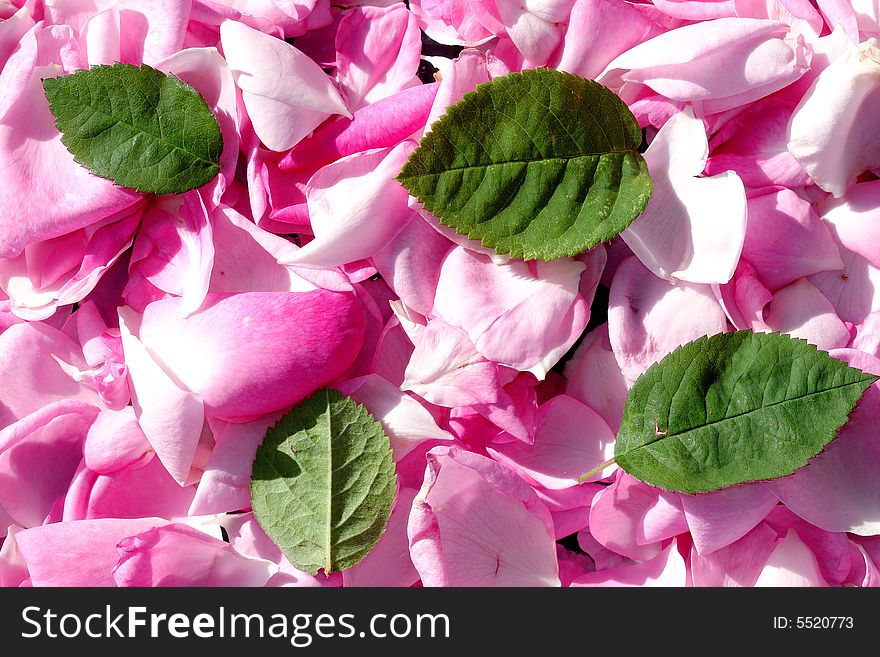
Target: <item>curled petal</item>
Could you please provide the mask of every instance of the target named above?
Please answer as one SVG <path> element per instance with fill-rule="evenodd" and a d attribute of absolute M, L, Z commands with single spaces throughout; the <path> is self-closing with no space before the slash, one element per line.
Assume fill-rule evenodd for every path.
<path fill-rule="evenodd" d="M 789 25 L 777 21 L 732 17 L 726 17 L 691 24 L 671 30 L 638 45 L 619 56 L 609 64 L 599 81 L 613 84 L 616 79 L 644 84 L 669 99 L 698 102 L 706 114 L 719 112 L 745 105 L 781 89 L 800 78 L 809 68 L 811 51 L 804 45 L 802 37 L 785 37 Z"/>
<path fill-rule="evenodd" d="M 427 455 L 428 465 L 423 486 L 414 501 L 408 527 L 410 554 L 425 586 L 560 586 L 552 520 L 549 513 L 532 490 L 512 471 L 490 459 L 453 447 L 435 447 Z"/>
<path fill-rule="evenodd" d="M 167 524 L 166 520 L 155 518 L 124 519 L 108 518 L 55 523 L 21 531 L 15 537 L 27 565 L 33 586 L 73 586 L 106 587 L 116 586 L 112 572 L 117 561 L 116 546 L 123 539 L 157 526 Z"/>
<path fill-rule="evenodd" d="M 275 565 L 265 560 L 248 558 L 241 555 L 229 544 L 183 524 L 166 524 L 123 539 L 116 548 L 119 558 L 112 572 L 113 579 L 118 586 L 156 587 L 167 586 L 263 586 L 274 573 Z"/>
<path fill-rule="evenodd" d="M 329 116 L 339 114 L 352 118 L 343 100 L 329 78 L 317 64 L 293 46 L 236 21 L 227 20 L 222 23 L 220 29 L 222 46 L 237 86 L 241 89 L 243 101 L 256 133 L 264 144 L 271 150 L 280 151 L 286 150 L 297 144 Z"/>
<path fill-rule="evenodd" d="M 843 195 L 847 187 L 865 170 L 880 165 L 880 117 L 877 100 L 880 89 L 880 44 L 872 38 L 858 49 L 851 48 L 820 73 L 796 109 L 789 124 L 788 150 L 806 170 L 818 186 L 838 197 Z"/>

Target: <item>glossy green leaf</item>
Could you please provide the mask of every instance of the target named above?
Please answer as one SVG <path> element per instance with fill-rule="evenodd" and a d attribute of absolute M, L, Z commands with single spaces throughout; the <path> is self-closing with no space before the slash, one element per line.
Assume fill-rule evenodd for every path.
<path fill-rule="evenodd" d="M 43 80 L 43 85 L 64 144 L 77 162 L 97 175 L 138 191 L 160 194 L 181 193 L 204 185 L 218 175 L 223 144 L 221 133 L 216 118 L 202 97 L 191 87 L 175 76 L 166 74 L 145 65 L 139 67 L 118 63 L 111 66 L 99 66 L 70 75 Z"/>
<path fill-rule="evenodd" d="M 254 461 L 251 485 L 252 506 L 257 522 L 297 568 L 313 574 L 322 568 L 327 573 L 352 567 L 366 556 L 384 532 L 395 497 L 396 478 L 389 438 L 363 406 L 331 389 L 321 389 L 300 403 L 268 431 Z"/>
<path fill-rule="evenodd" d="M 482 85 L 454 105 L 431 128 L 403 168 L 398 180 L 442 223 L 502 253 L 526 259 L 551 259 L 573 256 L 617 235 L 643 211 L 653 189 L 645 161 L 637 150 L 643 138 L 640 129 L 626 105 L 609 90 L 595 82 L 548 68 L 511 74 Z"/>
<path fill-rule="evenodd" d="M 791 474 L 823 450 L 845 423 L 865 390 L 878 378 L 851 367 L 802 340 L 779 334 L 742 331 L 702 338 L 681 347 L 648 369 L 630 389 L 615 446 L 615 459 L 619 466 L 636 478 L 664 489 L 689 493 L 709 491 L 746 482 L 771 479 Z"/>

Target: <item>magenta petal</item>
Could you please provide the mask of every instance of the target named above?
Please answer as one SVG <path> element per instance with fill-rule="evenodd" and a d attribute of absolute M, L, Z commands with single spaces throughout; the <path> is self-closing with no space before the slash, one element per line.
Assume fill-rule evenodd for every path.
<path fill-rule="evenodd" d="M 850 186 L 840 199 L 828 199 L 819 205 L 823 220 L 832 227 L 834 234 L 844 247 L 866 259 L 875 267 L 880 267 L 880 230 L 878 226 L 880 218 L 880 179 Z M 840 265 L 832 269 L 841 269 Z"/>
<path fill-rule="evenodd" d="M 172 586 L 240 586 L 244 587 L 263 586 L 272 575 L 274 564 L 268 561 L 248 558 L 241 555 L 228 544 L 183 524 L 171 524 L 153 528 L 122 540 L 116 548 L 119 558 L 112 572 L 113 579 L 118 586 L 153 587 Z"/>
<path fill-rule="evenodd" d="M 596 411 L 615 433 L 619 427 L 627 394 L 627 384 L 611 348 L 607 324 L 603 324 L 586 335 L 574 355 L 565 365 L 566 394 L 577 399 Z"/>
<path fill-rule="evenodd" d="M 132 271 L 139 273 L 154 286 L 166 292 L 183 297 L 185 314 L 193 313 L 201 306 L 208 291 L 214 260 L 214 242 L 209 212 L 201 195 L 195 190 L 182 195 L 160 197 L 147 211 L 144 216 L 143 229 L 139 232 L 132 256 Z"/>
<path fill-rule="evenodd" d="M 31 321 L 45 319 L 53 315 L 59 306 L 81 302 L 96 286 L 104 274 L 130 245 L 142 211 L 140 204 L 109 217 L 97 224 L 53 239 L 30 243 L 16 258 L 0 259 L 0 287 L 9 295 L 14 311 L 18 316 Z"/>
<path fill-rule="evenodd" d="M 488 454 L 548 489 L 563 489 L 578 485 L 579 477 L 610 458 L 613 454 L 614 436 L 605 421 L 593 410 L 571 397 L 561 395 L 554 398 L 539 408 L 534 444 L 528 445 L 520 441 L 492 445 L 487 448 Z"/>
<path fill-rule="evenodd" d="M 215 446 L 206 464 L 188 513 L 192 515 L 204 515 L 229 512 L 247 509 L 250 505 L 250 481 L 252 466 L 257 449 L 263 440 L 267 429 L 280 419 L 280 414 L 273 414 L 245 423 L 229 423 L 211 418 L 209 422 L 214 436 Z"/>
<path fill-rule="evenodd" d="M 553 519 L 555 536 L 558 540 L 582 531 L 589 525 L 589 510 L 596 493 L 604 487 L 600 484 L 588 483 L 560 490 L 552 490 L 537 486 L 532 487 L 550 512 Z"/>
<path fill-rule="evenodd" d="M 422 488 L 414 501 L 408 527 L 411 558 L 425 586 L 560 586 L 552 522 L 548 511 L 529 486 L 507 468 L 487 458 L 453 447 L 437 447 L 428 452 L 428 466 Z"/>
<path fill-rule="evenodd" d="M 336 35 L 337 59 L 337 77 L 346 94 L 349 108 L 354 110 L 392 95 L 405 88 L 419 84 L 416 74 L 418 69 L 421 51 L 420 34 L 416 18 L 405 6 L 397 3 L 387 7 L 357 7 L 344 14 Z"/>
<path fill-rule="evenodd" d="M 85 463 L 89 469 L 99 474 L 109 474 L 122 469 L 145 457 L 151 449 L 148 440 L 138 424 L 133 407 L 127 406 L 119 411 L 104 410 L 100 412 L 88 431 L 83 448 Z"/>
<path fill-rule="evenodd" d="M 861 558 L 861 563 L 858 567 L 865 570 L 859 572 L 860 577 L 854 578 L 850 581 L 860 587 L 869 588 L 880 587 L 880 572 L 872 559 L 865 549 L 861 546 L 855 546 Z M 854 566 L 853 573 L 854 575 L 857 567 Z"/>
<path fill-rule="evenodd" d="M 415 348 L 406 366 L 401 389 L 414 392 L 430 402 L 442 406 L 452 407 L 479 404 L 492 404 L 498 401 L 501 384 L 499 380 L 499 369 L 497 365 L 484 359 L 464 332 L 449 325 L 439 318 L 433 318 L 428 324 L 412 334 L 409 338 L 415 342 Z"/>
<path fill-rule="evenodd" d="M 867 317 L 863 323 L 857 326 L 857 332 L 852 342 L 851 347 L 862 352 L 876 356 L 880 355 L 880 313 L 873 313 Z"/>
<path fill-rule="evenodd" d="M 745 257 L 754 268 L 760 281 L 771 290 L 776 290 L 800 278 L 821 272 L 842 269 L 843 263 L 836 242 L 826 226 L 815 213 L 811 205 L 789 189 L 771 190 L 767 193 L 751 197 L 748 202 L 749 219 L 743 250 Z"/>
<path fill-rule="evenodd" d="M 416 311 L 427 316 L 432 312 L 437 285 L 441 272 L 441 266 L 454 244 L 420 218 L 415 218 L 407 223 L 399 233 L 383 248 L 370 256 L 374 266 L 406 305 Z"/>
<path fill-rule="evenodd" d="M 847 35 L 855 42 L 859 42 L 859 31 L 856 12 L 852 2 L 844 0 L 817 0 L 818 7 L 828 26 L 833 29 L 837 26 L 842 26 Z M 854 4 L 861 4 L 857 2 Z"/>
<path fill-rule="evenodd" d="M 574 342 L 586 326 L 588 308 L 579 292 L 580 276 L 586 266 L 583 262 L 568 260 L 528 263 L 513 260 L 504 265 L 494 264 L 490 258 L 457 246 L 451 250 L 443 262 L 434 303 L 434 312 L 450 324 L 466 332 L 479 352 L 488 359 L 515 369 L 532 371 L 540 380 Z"/>
<path fill-rule="evenodd" d="M 572 8 L 564 39 L 560 62 L 556 68 L 590 79 L 596 78 L 615 57 L 659 32 L 659 26 L 632 5 L 622 0 L 576 0 Z"/>
<path fill-rule="evenodd" d="M 578 545 L 583 552 L 590 556 L 596 566 L 596 570 L 605 570 L 629 563 L 631 560 L 613 551 L 606 548 L 600 543 L 589 533 L 588 528 L 578 531 L 577 538 Z"/>
<path fill-rule="evenodd" d="M 48 404 L 61 399 L 77 400 L 97 405 L 100 401 L 97 393 L 78 382 L 70 373 L 68 366 L 72 366 L 78 370 L 89 369 L 78 346 L 58 330 L 39 322 L 12 325 L 0 335 L 0 378 L 3 382 L 2 404 L 0 404 L 0 427 L 8 425 Z"/>
<path fill-rule="evenodd" d="M 0 431 L 0 507 L 21 526 L 31 527 L 42 523 L 58 498 L 64 495 L 82 458 L 82 444 L 88 429 L 98 412 L 96 407 L 78 401 L 62 400 L 39 410 Z"/>
<path fill-rule="evenodd" d="M 838 433 L 838 437 L 805 467 L 791 475 L 766 484 L 783 502 L 791 510 L 812 524 L 830 532 L 851 532 L 862 535 L 880 534 L 880 481 L 876 475 L 880 464 L 880 437 L 877 420 L 880 415 L 880 389 L 875 383 L 863 396 L 847 423 Z"/>
<path fill-rule="evenodd" d="M 732 277 L 742 250 L 747 227 L 747 208 L 745 190 L 739 177 L 732 171 L 723 172 L 711 177 L 697 177 L 705 166 L 708 144 L 703 123 L 688 109 L 670 118 L 659 131 L 645 153 L 645 159 L 653 180 L 653 192 L 643 214 L 620 234 L 636 256 L 655 274 L 672 282 L 682 280 L 697 283 L 726 283 Z"/>
<path fill-rule="evenodd" d="M 748 484 L 710 493 L 681 496 L 682 506 L 697 554 L 706 556 L 738 540 L 761 522 L 778 503 L 776 496 L 770 493 L 760 484 Z"/>
<path fill-rule="evenodd" d="M 342 573 L 344 585 L 354 587 L 408 587 L 417 582 L 419 577 L 410 557 L 407 527 L 410 510 L 417 493 L 415 489 L 403 488 L 398 491 L 397 498 L 385 531 L 377 544 L 361 562 Z"/>
<path fill-rule="evenodd" d="M 747 260 L 741 258 L 733 278 L 729 283 L 719 286 L 713 286 L 713 290 L 734 328 L 741 330 L 749 329 L 761 331 L 767 329 L 764 319 L 764 308 L 772 300 L 773 295 L 758 279 L 754 269 Z"/>
<path fill-rule="evenodd" d="M 309 180 L 306 186 L 306 195 L 311 224 L 315 239 L 282 259 L 281 262 L 309 267 L 328 268 L 353 262 L 370 256 L 383 247 L 416 216 L 408 207 L 408 191 L 394 180 L 409 155 L 416 146 L 413 142 L 405 141 L 390 149 L 371 150 L 345 157 L 318 170 Z"/>
<path fill-rule="evenodd" d="M 805 279 L 801 279 L 774 293 L 773 299 L 764 313 L 764 320 L 771 330 L 804 339 L 825 351 L 832 349 L 845 347 L 850 343 L 851 335 L 848 327 L 837 315 L 833 306 L 819 290 Z"/>
<path fill-rule="evenodd" d="M 210 291 L 218 293 L 262 292 L 281 292 L 307 290 L 313 287 L 298 276 L 293 270 L 278 263 L 278 258 L 283 257 L 294 251 L 296 247 L 282 237 L 265 231 L 231 208 L 222 205 L 214 211 L 212 216 L 214 247 L 213 266 L 210 272 Z"/>
<path fill-rule="evenodd" d="M 18 8 L 8 4 L 4 9 L 6 13 L 13 12 L 11 16 L 5 17 L 5 20 L 0 21 L 0 70 L 2 70 L 9 57 L 16 49 L 20 40 L 33 26 L 35 22 L 31 14 L 31 8 L 26 4 Z"/>
<path fill-rule="evenodd" d="M 173 380 L 132 331 L 139 329 L 140 319 L 126 307 L 120 310 L 120 325 L 122 341 L 132 394 L 132 404 L 139 424 L 154 451 L 170 474 L 181 484 L 188 483 L 193 462 L 204 423 L 204 405 L 201 399 L 189 391 L 183 389 Z"/>
<path fill-rule="evenodd" d="M 27 565 L 16 541 L 16 534 L 22 529 L 11 524 L 0 548 L 0 587 L 7 588 L 18 587 L 29 578 Z"/>
<path fill-rule="evenodd" d="M 363 311 L 353 294 L 317 290 L 303 293 L 245 293 L 234 295 L 210 295 L 199 313 L 183 318 L 181 300 L 172 298 L 152 303 L 145 309 L 139 334 L 142 343 L 180 382 L 204 401 L 206 412 L 221 419 L 246 421 L 290 406 L 343 373 L 358 354 L 363 338 Z M 327 326 L 335 328 L 328 334 Z"/>
<path fill-rule="evenodd" d="M 535 428 L 535 414 L 537 410 L 537 397 L 535 391 L 535 377 L 529 373 L 521 373 L 508 383 L 504 384 L 498 391 L 498 398 L 494 403 L 480 404 L 474 404 L 470 407 L 486 418 L 496 426 L 515 438 L 529 444 L 533 443 Z M 511 375 L 510 370 L 506 368 L 499 368 L 499 372 L 505 378 Z"/>
<path fill-rule="evenodd" d="M 783 505 L 778 505 L 768 516 L 764 522 L 775 529 L 780 539 L 793 529 L 798 537 L 810 550 L 818 561 L 822 576 L 828 583 L 843 584 L 852 570 L 854 554 L 852 548 L 852 543 L 846 534 L 829 532 L 805 521 L 793 513 Z"/>
<path fill-rule="evenodd" d="M 833 306 L 838 316 L 844 321 L 860 324 L 871 314 L 880 310 L 880 296 L 874 292 L 880 288 L 880 270 L 865 258 L 841 246 L 840 251 L 843 266 L 840 270 L 817 273 L 809 277 L 810 283 L 817 287 Z"/>
<path fill-rule="evenodd" d="M 652 364 L 678 347 L 699 337 L 727 331 L 727 319 L 709 286 L 679 282 L 674 285 L 655 276 L 635 258 L 629 258 L 619 265 L 610 290 L 608 329 L 611 345 L 623 373 L 629 380 L 634 380 Z"/>
<path fill-rule="evenodd" d="M 354 112 L 352 119 L 339 118 L 326 122 L 317 128 L 312 135 L 301 142 L 279 162 L 280 169 L 298 171 L 316 170 L 343 157 L 372 149 L 390 148 L 423 129 L 438 90 L 438 85 L 433 83 L 405 89 L 394 95 L 366 106 Z"/>
<path fill-rule="evenodd" d="M 828 585 L 822 576 L 816 557 L 798 536 L 794 530 L 790 530 L 776 546 L 754 586 L 759 587 L 821 587 Z"/>
<path fill-rule="evenodd" d="M 351 116 L 331 80 L 316 63 L 290 44 L 236 21 L 227 20 L 222 23 L 220 30 L 223 49 L 236 83 L 242 94 L 242 99 L 257 135 L 268 148 L 275 151 L 283 151 L 297 144 L 329 116 L 336 114 Z"/>
<path fill-rule="evenodd" d="M 609 64 L 599 81 L 613 81 L 616 75 L 626 81 L 642 83 L 670 99 L 699 102 L 706 113 L 720 112 L 747 104 L 781 89 L 800 78 L 809 69 L 810 51 L 795 37 L 783 38 L 788 26 L 783 22 L 734 17 L 727 17 L 690 24 L 671 30 L 638 45 L 619 56 Z"/>
<path fill-rule="evenodd" d="M 168 522 L 157 518 L 122 519 L 110 518 L 57 523 L 29 529 L 16 534 L 16 540 L 27 564 L 33 586 L 70 586 L 111 587 L 116 586 L 111 572 L 117 561 L 116 545 L 124 538 Z"/>
<path fill-rule="evenodd" d="M 712 138 L 712 151 L 705 170 L 707 175 L 715 175 L 727 170 L 734 170 L 747 186 L 757 188 L 769 185 L 784 185 L 792 188 L 806 186 L 811 182 L 809 175 L 787 149 L 787 128 L 793 109 L 790 104 L 772 96 L 744 108 L 742 112 L 727 123 Z"/>
<path fill-rule="evenodd" d="M 592 559 L 588 555 L 572 552 L 557 543 L 557 555 L 559 566 L 560 576 L 560 580 L 563 587 L 567 587 L 571 586 L 572 582 L 587 573 L 595 571 L 596 567 Z"/>
<path fill-rule="evenodd" d="M 639 535 L 644 533 L 643 521 L 648 511 L 657 503 L 659 496 L 659 489 L 653 488 L 620 471 L 612 485 L 599 492 L 594 499 L 590 512 L 589 532 L 602 546 L 617 553 L 638 561 L 648 561 L 661 552 L 661 545 L 656 542 L 641 545 L 638 540 Z"/>
<path fill-rule="evenodd" d="M 110 181 L 95 176 L 76 162 L 61 141 L 40 82 L 40 77 L 53 77 L 63 72 L 59 63 L 75 48 L 68 28 L 51 29 L 37 27 L 22 39 L 21 47 L 12 55 L 0 75 L 0 145 L 0 179 L 4 180 L 0 188 L 0 258 L 16 256 L 28 243 L 57 237 L 97 222 L 137 203 L 142 195 L 113 185 Z"/>
<path fill-rule="evenodd" d="M 701 554 L 695 549 L 691 552 L 690 566 L 695 586 L 749 587 L 754 585 L 779 540 L 777 532 L 765 523 L 761 523 L 736 542 L 706 554 Z"/>
<path fill-rule="evenodd" d="M 195 493 L 194 486 L 182 486 L 172 478 L 159 459 L 153 458 L 144 463 L 139 463 L 109 475 L 98 475 L 84 467 L 80 470 L 71 485 L 64 502 L 63 521 L 93 518 L 122 518 L 155 517 L 172 518 L 185 516 Z"/>
<path fill-rule="evenodd" d="M 522 2 L 518 0 L 494 0 L 499 16 L 513 44 L 533 66 L 545 66 L 560 44 L 563 34 L 565 21 L 568 17 L 574 0 L 542 0 L 538 2 Z"/>
<path fill-rule="evenodd" d="M 480 20 L 480 3 L 469 0 L 412 0 L 409 4 L 411 10 L 419 20 L 419 24 L 428 35 L 439 43 L 472 46 L 487 40 L 493 36 Z"/>
<path fill-rule="evenodd" d="M 82 33 L 89 33 L 96 16 L 96 10 L 108 9 L 98 14 L 117 13 L 116 21 L 120 24 L 114 35 L 122 41 L 120 46 L 126 61 L 140 65 L 142 59 L 146 64 L 154 65 L 157 61 L 178 51 L 183 47 L 187 24 L 191 14 L 192 0 L 168 0 L 158 5 L 130 0 L 121 0 L 116 2 L 81 3 L 77 2 L 51 3 L 45 8 L 47 24 L 69 24 Z"/>
<path fill-rule="evenodd" d="M 877 127 L 879 118 L 876 100 L 876 82 L 880 69 L 880 50 L 874 41 L 869 40 L 856 47 L 852 44 L 819 74 L 796 108 L 790 120 L 788 132 L 788 150 L 804 168 L 819 187 L 837 197 L 842 196 L 849 184 L 853 183 L 862 172 L 880 165 L 877 149 L 880 144 L 880 132 Z"/>

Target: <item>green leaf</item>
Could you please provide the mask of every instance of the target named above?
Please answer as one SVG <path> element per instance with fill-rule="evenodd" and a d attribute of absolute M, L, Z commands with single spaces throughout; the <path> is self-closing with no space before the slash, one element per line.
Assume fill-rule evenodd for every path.
<path fill-rule="evenodd" d="M 838 361 L 804 341 L 779 334 L 740 331 L 699 339 L 683 346 L 649 368 L 630 389 L 615 446 L 615 459 L 619 466 L 636 478 L 663 489 L 688 493 L 710 491 L 750 481 L 767 480 L 791 474 L 823 450 L 847 419 L 865 390 L 879 378 Z"/>
<path fill-rule="evenodd" d="M 268 431 L 257 452 L 252 472 L 251 495 L 255 518 L 268 535 L 281 549 L 290 562 L 303 571 L 314 574 L 322 567 L 326 573 L 351 568 L 366 556 L 384 532 L 395 497 L 396 478 L 390 443 L 381 426 L 362 406 L 335 390 L 324 388 L 305 399 Z"/>
<path fill-rule="evenodd" d="M 77 162 L 97 175 L 138 191 L 159 194 L 180 193 L 205 185 L 219 173 L 223 141 L 217 120 L 203 98 L 191 87 L 172 75 L 167 75 L 146 65 L 139 67 L 117 63 L 110 66 L 98 66 L 66 76 L 43 80 L 43 86 L 63 142 Z"/>
<path fill-rule="evenodd" d="M 482 85 L 447 110 L 425 135 L 397 178 L 441 222 L 497 251 L 520 258 L 549 260 L 578 254 L 619 234 L 643 211 L 653 189 L 644 158 L 636 151 L 643 139 L 638 124 L 624 103 L 605 87 L 574 75 L 549 69 L 537 69 L 512 74 Z"/>

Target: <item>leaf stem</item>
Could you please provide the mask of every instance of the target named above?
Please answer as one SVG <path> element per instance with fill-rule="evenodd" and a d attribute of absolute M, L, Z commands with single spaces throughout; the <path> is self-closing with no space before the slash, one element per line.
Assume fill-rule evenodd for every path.
<path fill-rule="evenodd" d="M 578 478 L 578 483 L 583 483 L 606 468 L 617 463 L 614 457 L 612 458 L 599 465 L 586 473 L 582 475 Z"/>

